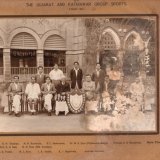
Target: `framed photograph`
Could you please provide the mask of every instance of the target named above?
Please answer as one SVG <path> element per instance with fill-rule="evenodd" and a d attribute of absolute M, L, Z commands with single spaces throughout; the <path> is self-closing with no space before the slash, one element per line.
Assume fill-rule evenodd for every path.
<path fill-rule="evenodd" d="M 158 62 L 157 45 L 157 25 L 158 21 L 156 15 L 138 15 L 112 16 L 104 15 L 106 16 L 64 17 L 0 17 L 1 33 L 1 67 L 2 109 L 1 117 L 2 121 L 0 129 L 1 134 L 68 134 L 78 134 L 123 133 L 156 133 L 158 130 L 157 125 L 158 121 L 157 82 L 157 68 Z M 8 126 L 9 121 L 12 124 Z M 47 88 L 47 83 L 50 88 Z"/>
<path fill-rule="evenodd" d="M 26 1 L 20 2 L 15 0 L 11 2 L 7 1 L 3 1 L 0 5 L 0 123 L 0 154 L 3 160 L 7 155 L 7 159 L 42 159 L 47 160 L 54 159 L 88 159 L 95 160 L 148 159 L 157 160 L 159 153 L 158 148 L 160 143 L 159 138 L 159 12 L 158 3 L 156 0 L 144 2 L 144 1 L 137 2 L 125 1 L 111 1 L 105 0 L 100 2 L 96 0 L 86 2 L 82 0 L 55 1 L 49 0 L 47 2 L 35 1 Z M 153 158 L 149 152 L 152 152 Z"/>

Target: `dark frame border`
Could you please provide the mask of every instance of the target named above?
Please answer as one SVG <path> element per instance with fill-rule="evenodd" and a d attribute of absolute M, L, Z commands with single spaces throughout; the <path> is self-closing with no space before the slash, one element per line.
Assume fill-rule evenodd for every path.
<path fill-rule="evenodd" d="M 103 132 L 79 133 L 4 133 L 0 133 L 0 137 L 3 136 L 22 136 L 20 137 L 27 136 L 96 136 L 117 135 L 155 135 L 159 134 L 159 15 L 157 14 L 86 14 L 88 15 L 79 14 L 75 15 L 75 14 L 73 15 L 6 15 L 0 16 L 0 18 L 14 18 L 12 17 L 18 18 L 29 17 L 27 18 L 34 17 L 56 17 L 54 18 L 59 17 L 102 17 L 106 16 L 115 17 L 126 17 L 133 16 L 131 17 L 148 16 L 155 16 L 156 18 L 156 31 L 157 35 L 156 40 L 157 38 L 156 45 L 157 49 L 155 54 L 155 69 L 156 89 L 157 97 L 155 97 L 156 99 L 157 104 L 156 111 L 157 111 L 156 118 L 156 131 L 149 132 L 148 130 L 147 132 L 141 131 L 117 131 L 111 132 L 113 131 Z"/>

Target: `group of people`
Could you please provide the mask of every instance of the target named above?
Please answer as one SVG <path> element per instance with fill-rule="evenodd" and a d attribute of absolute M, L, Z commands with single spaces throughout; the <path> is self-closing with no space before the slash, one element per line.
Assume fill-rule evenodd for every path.
<path fill-rule="evenodd" d="M 25 91 L 23 86 L 19 81 L 19 76 L 14 76 L 14 82 L 10 84 L 9 89 L 8 87 L 9 96 L 11 96 L 12 102 L 11 113 L 10 111 L 9 115 L 16 114 L 14 115 L 18 117 L 22 114 L 20 114 L 21 108 L 21 103 L 22 95 L 25 94 L 31 115 L 35 115 L 37 112 L 38 102 L 41 96 L 44 101 L 44 107 L 47 111 L 49 116 L 51 116 L 52 106 L 52 101 L 53 97 L 56 100 L 61 101 L 65 101 L 66 99 L 66 94 L 71 91 L 70 90 L 70 85 L 66 80 L 66 78 L 63 72 L 59 69 L 58 64 L 54 64 L 54 69 L 50 72 L 48 76 L 45 75 L 43 71 L 43 66 L 39 66 L 38 68 L 38 72 L 35 76 L 31 76 L 31 78 L 30 83 L 27 84 L 25 89 Z M 74 62 L 74 68 L 71 72 L 71 78 L 72 82 L 71 83 L 71 88 L 73 89 L 78 88 L 80 89 L 82 87 L 80 82 L 82 79 L 82 71 L 79 67 L 79 63 L 78 62 Z"/>
<path fill-rule="evenodd" d="M 95 71 L 91 74 L 87 74 L 84 79 L 82 68 L 81 70 L 78 62 L 74 62 L 74 65 L 70 72 L 70 83 L 66 81 L 66 77 L 65 77 L 63 72 L 59 69 L 58 64 L 55 64 L 53 69 L 47 77 L 43 71 L 43 66 L 38 66 L 38 73 L 34 76 L 31 77 L 31 81 L 27 85 L 25 89 L 21 83 L 19 83 L 19 76 L 14 76 L 14 82 L 10 84 L 8 90 L 9 94 L 12 98 L 12 109 L 9 115 L 15 114 L 15 116 L 20 117 L 21 103 L 22 95 L 25 94 L 29 106 L 29 110 L 31 113 L 31 115 L 35 115 L 37 112 L 37 108 L 39 97 L 41 96 L 44 102 L 44 107 L 50 117 L 52 113 L 52 99 L 59 101 L 66 101 L 66 95 L 70 92 L 75 91 L 79 91 L 85 94 L 87 100 L 97 100 L 98 96 L 100 102 L 103 98 L 103 92 L 107 92 L 109 96 L 110 100 L 114 100 L 114 96 L 116 95 L 117 85 L 121 78 L 122 77 L 120 72 L 115 66 L 107 73 L 101 69 L 101 64 L 97 62 Z M 136 91 L 138 87 L 136 85 L 132 85 L 132 89 L 133 95 L 137 101 L 137 94 L 135 94 L 135 89 Z"/>

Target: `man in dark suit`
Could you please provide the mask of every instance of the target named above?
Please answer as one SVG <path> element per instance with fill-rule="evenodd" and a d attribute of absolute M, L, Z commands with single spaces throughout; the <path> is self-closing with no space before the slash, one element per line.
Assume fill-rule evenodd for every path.
<path fill-rule="evenodd" d="M 82 69 L 79 68 L 79 63 L 78 62 L 74 62 L 74 68 L 71 70 L 70 74 L 71 82 L 71 89 L 82 89 L 82 82 L 83 74 Z"/>
<path fill-rule="evenodd" d="M 98 93 L 102 93 L 104 89 L 105 74 L 105 73 L 101 68 L 100 64 L 98 62 L 96 65 L 96 69 L 92 75 L 92 80 L 95 81 L 96 92 Z"/>
<path fill-rule="evenodd" d="M 57 99 L 59 102 L 59 100 L 63 101 L 66 100 L 66 96 L 69 91 L 70 93 L 70 86 L 68 82 L 66 82 L 66 78 L 67 77 L 63 76 L 60 83 L 56 86 L 57 95 Z"/>
<path fill-rule="evenodd" d="M 44 73 L 43 72 L 43 67 L 41 66 L 38 67 L 38 72 L 35 76 L 36 80 L 36 84 L 37 82 L 40 86 L 41 87 L 44 82 L 45 84 L 45 79 L 46 77 Z"/>

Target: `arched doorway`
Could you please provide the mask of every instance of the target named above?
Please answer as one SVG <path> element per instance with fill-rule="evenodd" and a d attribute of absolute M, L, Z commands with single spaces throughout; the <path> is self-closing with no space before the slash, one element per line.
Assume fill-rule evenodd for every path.
<path fill-rule="evenodd" d="M 37 73 L 36 53 L 37 47 L 37 43 L 35 38 L 30 34 L 25 32 L 21 32 L 21 33 L 16 34 L 13 38 L 11 42 L 11 47 L 10 45 L 11 51 L 11 74 L 14 75 L 31 75 Z"/>
<path fill-rule="evenodd" d="M 66 73 L 66 44 L 64 38 L 63 38 L 60 36 L 55 34 L 50 36 L 45 40 L 44 45 L 44 70 L 45 74 L 48 74 L 53 68 L 54 64 L 58 64 L 60 69 L 62 69 L 63 72 Z"/>
<path fill-rule="evenodd" d="M 131 34 L 126 40 L 125 45 L 125 53 L 123 57 L 123 67 L 122 67 L 124 75 L 138 75 L 139 71 L 140 71 L 141 63 L 140 58 L 139 56 L 141 51 L 140 50 L 139 46 L 135 45 L 136 38 L 137 38 L 135 34 Z"/>
<path fill-rule="evenodd" d="M 99 61 L 103 69 L 107 71 L 106 72 L 112 68 L 112 66 L 118 63 L 117 49 L 117 45 L 115 40 L 112 34 L 111 34 L 107 32 L 105 32 L 102 36 L 100 42 L 100 51 L 101 49 L 100 54 Z"/>

